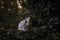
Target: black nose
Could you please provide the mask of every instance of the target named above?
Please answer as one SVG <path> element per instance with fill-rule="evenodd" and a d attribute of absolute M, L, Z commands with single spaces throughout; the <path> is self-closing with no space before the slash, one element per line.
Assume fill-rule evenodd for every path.
<path fill-rule="evenodd" d="M 26 23 L 28 22 L 26 21 L 25 21 Z"/>

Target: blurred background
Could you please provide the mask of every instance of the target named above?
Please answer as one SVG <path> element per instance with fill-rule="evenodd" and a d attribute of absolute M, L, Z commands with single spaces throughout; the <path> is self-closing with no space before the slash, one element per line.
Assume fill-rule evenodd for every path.
<path fill-rule="evenodd" d="M 60 22 L 60 13 L 59 15 L 60 11 L 60 4 L 59 6 L 60 2 L 59 0 L 0 0 L 0 40 L 60 40 L 60 24 L 59 26 Z M 28 31 L 26 32 L 22 32 L 20 33 L 16 31 L 18 27 L 19 22 L 26 17 L 30 17 L 29 16 L 31 17 L 30 22 L 29 28 L 30 27 Z"/>

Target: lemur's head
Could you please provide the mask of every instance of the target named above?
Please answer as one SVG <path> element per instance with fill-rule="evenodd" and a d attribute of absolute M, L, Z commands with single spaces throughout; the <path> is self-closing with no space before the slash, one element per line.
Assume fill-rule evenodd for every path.
<path fill-rule="evenodd" d="M 30 20 L 30 17 L 26 17 L 25 20 L 28 21 Z"/>

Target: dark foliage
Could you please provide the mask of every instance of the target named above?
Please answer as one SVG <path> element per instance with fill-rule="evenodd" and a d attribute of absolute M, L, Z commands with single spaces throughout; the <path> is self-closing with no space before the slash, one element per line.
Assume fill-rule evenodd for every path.
<path fill-rule="evenodd" d="M 16 8 L 18 6 L 16 5 L 16 0 L 0 0 L 0 5 L 2 1 L 4 2 L 4 5 L 2 5 L 2 6 L 4 6 L 4 9 L 0 8 L 0 40 L 60 40 L 59 36 L 60 37 L 60 14 L 59 13 L 60 13 L 59 9 L 60 10 L 59 6 L 60 7 L 60 5 L 59 5 L 60 1 L 57 0 L 29 0 L 29 2 L 28 1 L 24 3 L 23 1 L 22 5 L 25 8 L 26 8 L 25 10 L 23 10 L 23 12 L 19 16 L 17 11 L 17 8 Z M 22 31 L 21 33 L 20 31 L 17 30 L 18 24 L 21 20 L 24 19 L 26 16 L 30 16 L 31 17 L 31 20 L 30 20 L 30 26 L 29 27 L 30 27 L 29 30 L 25 32 Z M 10 5 L 11 2 L 13 2 L 14 5 Z M 29 10 L 30 12 L 28 12 L 26 13 L 26 11 L 28 11 Z M 14 9 L 15 7 L 16 9 Z M 26 9 L 28 9 L 28 10 L 26 10 Z M 1 5 L 0 6 L 1 7 Z"/>

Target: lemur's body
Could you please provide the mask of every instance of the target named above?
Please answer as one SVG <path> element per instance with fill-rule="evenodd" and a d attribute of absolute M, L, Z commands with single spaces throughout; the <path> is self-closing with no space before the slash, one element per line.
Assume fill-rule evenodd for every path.
<path fill-rule="evenodd" d="M 18 30 L 26 31 L 27 30 L 27 26 L 29 26 L 29 23 L 30 17 L 29 17 L 25 19 L 20 22 L 18 26 Z"/>

